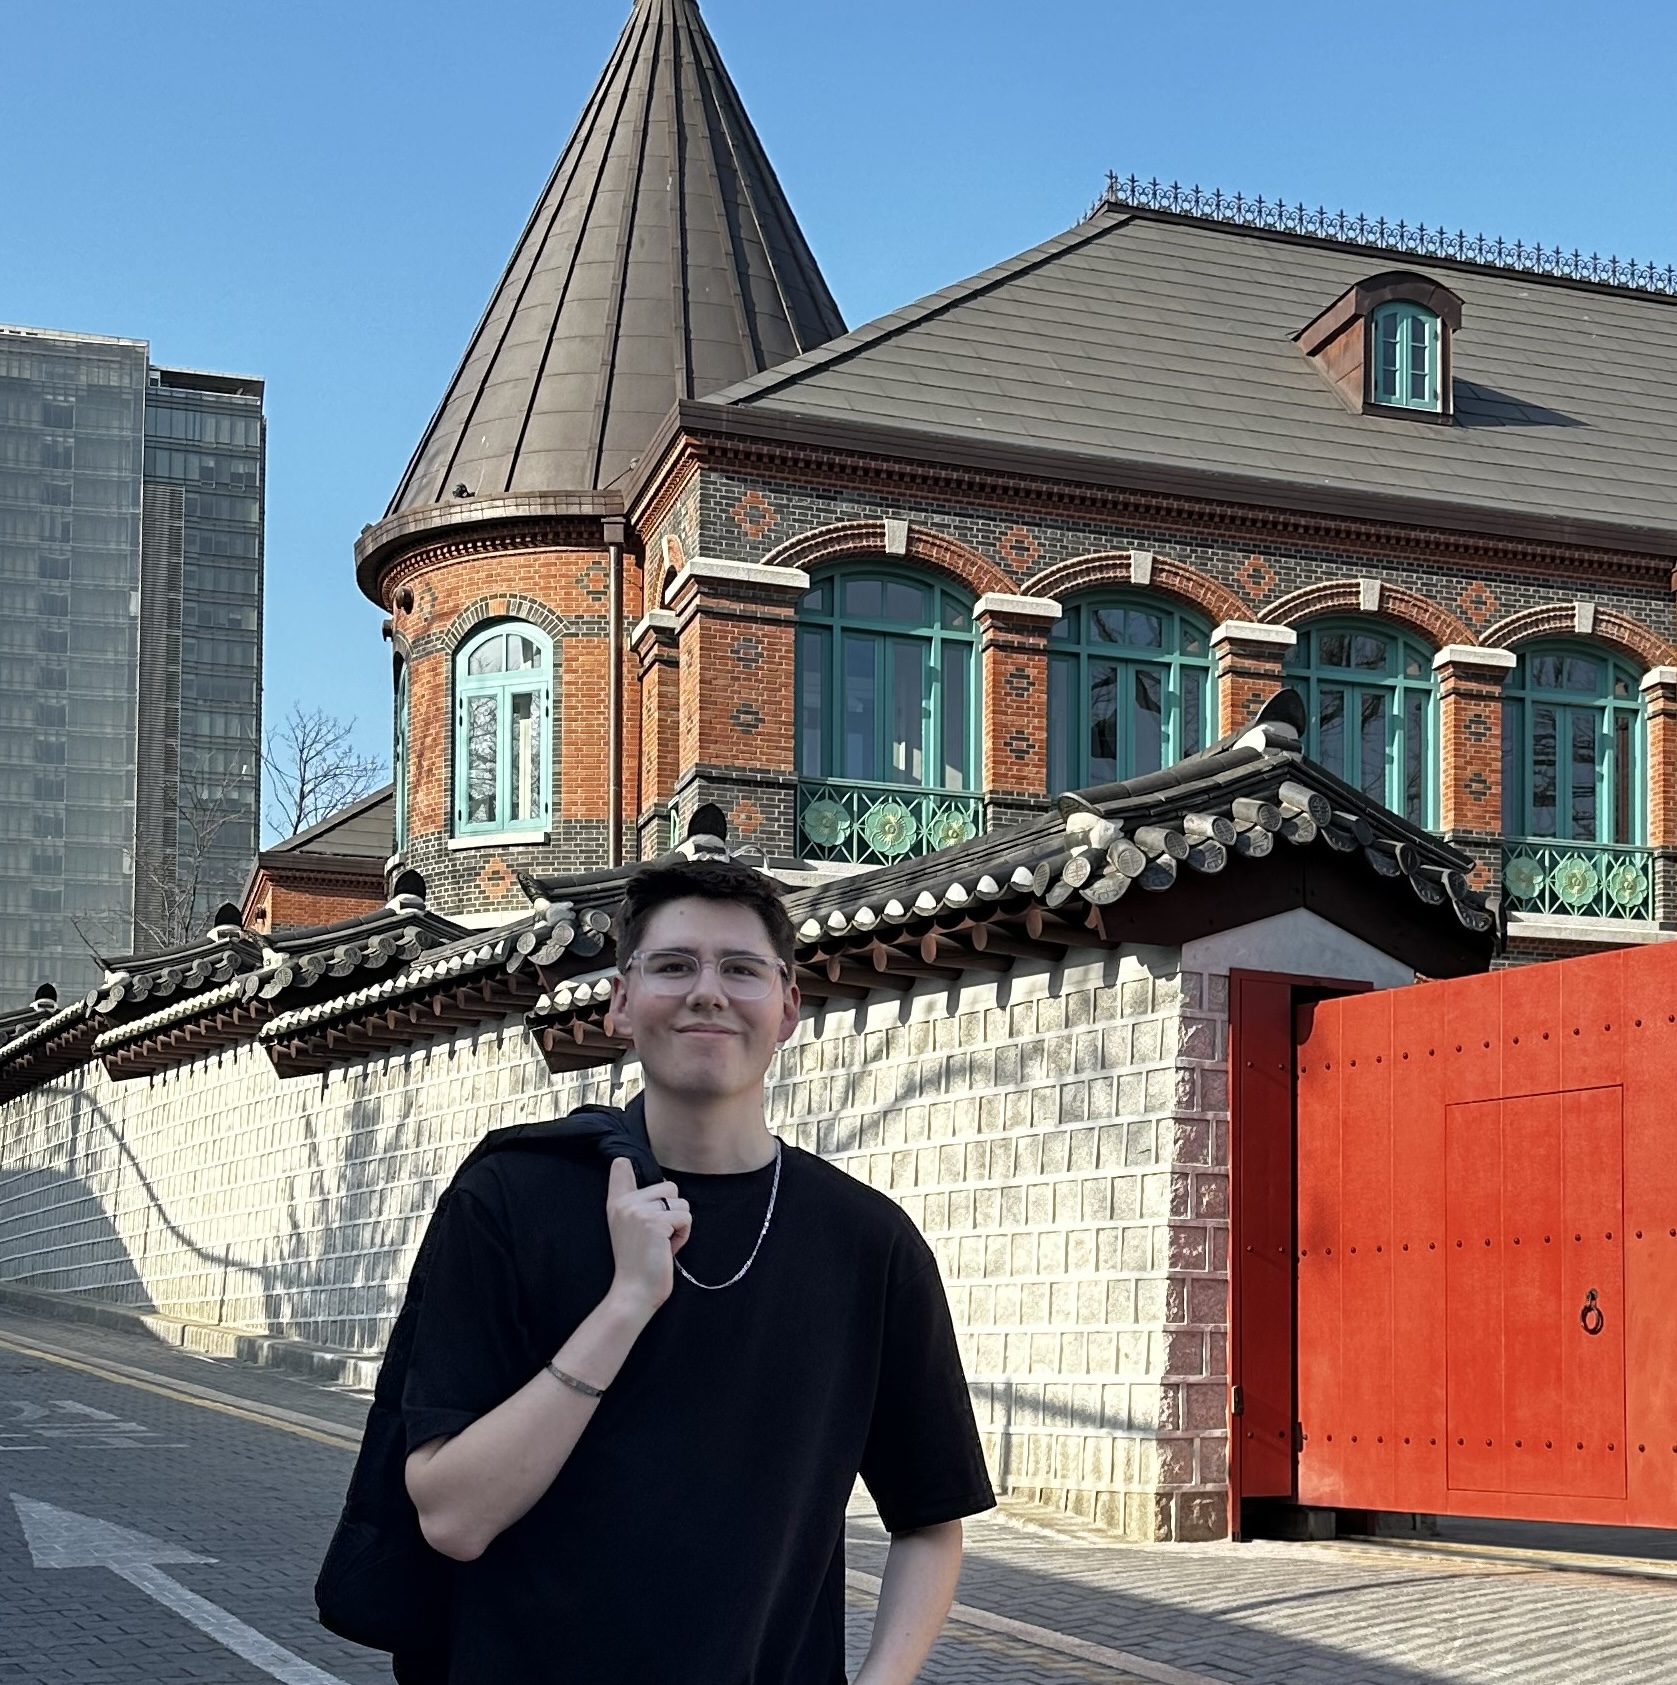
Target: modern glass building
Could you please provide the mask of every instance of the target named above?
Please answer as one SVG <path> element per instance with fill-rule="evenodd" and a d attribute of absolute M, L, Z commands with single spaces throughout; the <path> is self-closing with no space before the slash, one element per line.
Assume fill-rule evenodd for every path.
<path fill-rule="evenodd" d="M 49 980 L 66 996 L 91 984 L 104 957 L 176 942 L 241 887 L 255 851 L 259 730 L 263 443 L 262 382 L 152 367 L 145 341 L 0 326 L 0 1004 L 15 1003 Z"/>
<path fill-rule="evenodd" d="M 135 900 L 136 947 L 164 945 L 200 931 L 219 903 L 239 899 L 256 853 L 259 793 L 264 484 L 263 383 L 256 379 L 152 367 L 146 388 L 139 684 L 143 719 L 155 722 L 140 733 Z"/>

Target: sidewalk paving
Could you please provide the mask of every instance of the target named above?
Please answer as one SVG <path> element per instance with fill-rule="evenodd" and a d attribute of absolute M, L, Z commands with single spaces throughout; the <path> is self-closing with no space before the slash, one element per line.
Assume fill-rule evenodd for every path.
<path fill-rule="evenodd" d="M 1677 1580 L 1605 1574 L 1477 1557 L 1465 1559 L 1362 1541 L 1148 1546 L 1101 1542 L 1089 1528 L 1061 1538 L 1003 1514 L 969 1523 L 967 1558 L 957 1596 L 961 1602 L 1235 1685 L 1661 1685 L 1677 1679 Z M 858 1504 L 848 1528 L 852 1565 L 878 1574 L 887 1540 Z"/>

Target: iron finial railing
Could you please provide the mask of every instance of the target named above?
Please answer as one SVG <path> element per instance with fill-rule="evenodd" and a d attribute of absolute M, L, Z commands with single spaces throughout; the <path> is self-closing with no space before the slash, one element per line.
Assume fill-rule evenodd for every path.
<path fill-rule="evenodd" d="M 1402 254 L 1438 258 L 1613 287 L 1669 295 L 1677 294 L 1677 267 L 1559 248 L 1435 227 L 1318 208 L 1285 201 L 1159 181 L 1109 171 L 1105 191 L 1090 209 L 1089 217 L 1108 210 L 1148 210 L 1316 238 Z"/>

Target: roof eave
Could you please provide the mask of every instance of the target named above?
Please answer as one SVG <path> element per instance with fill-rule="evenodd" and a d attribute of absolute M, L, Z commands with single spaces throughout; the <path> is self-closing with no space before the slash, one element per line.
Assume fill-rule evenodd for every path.
<path fill-rule="evenodd" d="M 554 491 L 489 498 L 461 498 L 395 513 L 364 530 L 355 543 L 356 581 L 364 596 L 379 606 L 385 606 L 378 587 L 385 569 L 403 552 L 424 541 L 547 519 L 603 520 L 621 517 L 625 506 L 620 494 L 611 490 L 579 492 Z"/>
<path fill-rule="evenodd" d="M 1212 504 L 1258 507 L 1322 519 L 1380 523 L 1567 548 L 1598 549 L 1677 561 L 1677 528 L 1547 517 L 1432 499 L 1306 484 L 1116 457 L 1097 456 L 1008 441 L 992 443 L 961 436 L 796 411 L 690 400 L 678 404 L 624 494 L 631 507 L 640 502 L 685 438 L 712 436 L 816 452 L 842 450 L 894 461 L 908 460 L 1016 481 L 1023 477 L 1101 490 L 1172 496 Z"/>

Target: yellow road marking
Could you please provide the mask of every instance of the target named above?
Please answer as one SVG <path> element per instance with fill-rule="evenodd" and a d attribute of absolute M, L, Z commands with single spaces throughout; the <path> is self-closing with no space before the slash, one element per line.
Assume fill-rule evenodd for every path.
<path fill-rule="evenodd" d="M 250 1405 L 188 1382 L 167 1383 L 125 1366 L 110 1366 L 68 1355 L 60 1350 L 14 1337 L 0 1336 L 0 1348 L 18 1355 L 36 1358 L 110 1382 L 271 1428 L 342 1450 L 355 1451 L 360 1445 L 360 1435 L 318 1419 Z"/>

